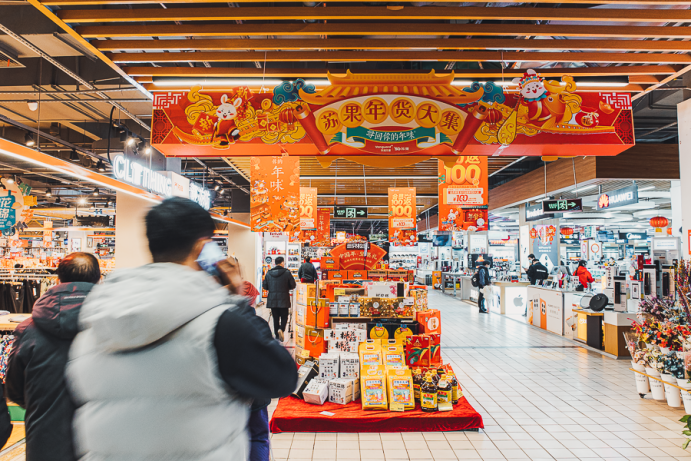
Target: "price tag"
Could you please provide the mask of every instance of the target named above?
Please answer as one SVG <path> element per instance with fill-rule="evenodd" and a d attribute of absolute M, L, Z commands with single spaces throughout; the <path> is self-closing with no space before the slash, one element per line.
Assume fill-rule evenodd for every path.
<path fill-rule="evenodd" d="M 404 412 L 404 405 L 401 403 L 391 403 L 390 406 L 390 411 L 395 412 Z"/>
<path fill-rule="evenodd" d="M 446 191 L 446 204 L 453 205 L 483 205 L 483 188 L 457 188 L 449 187 Z"/>
<path fill-rule="evenodd" d="M 323 411 L 318 414 L 326 416 L 332 416 L 336 414 L 331 412 L 325 411 Z"/>
<path fill-rule="evenodd" d="M 346 293 L 344 288 L 336 288 L 335 287 L 334 292 L 335 297 L 338 296 L 344 296 Z"/>
<path fill-rule="evenodd" d="M 300 353 L 300 357 L 305 358 L 307 358 L 306 359 L 310 357 L 309 350 L 302 349 Z"/>
<path fill-rule="evenodd" d="M 452 411 L 453 409 L 452 403 L 450 402 L 444 402 L 442 403 L 438 403 L 438 411 L 442 412 L 447 411 Z"/>

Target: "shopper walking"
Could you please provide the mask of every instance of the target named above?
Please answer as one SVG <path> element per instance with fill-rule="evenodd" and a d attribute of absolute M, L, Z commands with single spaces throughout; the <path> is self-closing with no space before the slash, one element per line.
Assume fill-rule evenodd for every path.
<path fill-rule="evenodd" d="M 586 261 L 580 259 L 578 266 L 573 275 L 579 277 L 580 284 L 582 285 L 581 290 L 578 286 L 576 291 L 582 291 L 589 288 L 590 283 L 594 282 L 592 275 L 586 267 Z"/>
<path fill-rule="evenodd" d="M 6 383 L 8 398 L 26 409 L 25 421 L 26 439 L 26 461 L 56 460 L 63 461 L 76 459 L 73 443 L 72 422 L 75 406 L 68 393 L 65 377 L 65 370 L 70 346 L 79 329 L 78 318 L 84 300 L 101 277 L 98 261 L 93 255 L 86 253 L 72 253 L 62 260 L 57 269 L 59 284 L 51 288 L 37 300 L 33 307 L 32 316 L 18 325 L 14 333 L 15 341 L 8 360 Z"/>
<path fill-rule="evenodd" d="M 288 311 L 291 306 L 290 291 L 296 288 L 296 284 L 291 272 L 284 267 L 284 257 L 278 256 L 275 261 L 276 266 L 268 271 L 263 280 L 263 288 L 268 291 L 266 306 L 271 309 L 273 319 L 274 333 L 276 338 L 283 342 L 284 340 L 284 334 L 288 318 Z"/>
<path fill-rule="evenodd" d="M 479 313 L 489 313 L 485 306 L 485 297 L 483 291 L 484 287 L 491 285 L 491 279 L 489 271 L 490 261 L 486 260 L 481 263 L 478 269 L 478 286 L 479 290 L 478 303 Z"/>
<path fill-rule="evenodd" d="M 270 457 L 270 441 L 269 432 L 268 407 L 271 402 L 270 398 L 256 399 L 252 402 L 249 419 L 247 425 L 250 441 L 250 446 L 249 461 L 269 461 Z M 259 292 L 252 283 L 246 280 L 242 280 L 239 293 L 243 297 L 247 298 L 249 306 L 254 308 L 256 303 Z M 232 266 L 228 266 L 229 273 L 233 264 L 237 264 L 239 274 L 242 279 L 242 270 L 236 258 L 229 258 L 228 262 Z M 255 309 L 251 309 L 251 312 L 256 313 Z M 269 328 L 267 323 L 266 328 Z"/>
<path fill-rule="evenodd" d="M 189 461 L 244 460 L 249 456 L 247 426 L 250 399 L 264 399 L 289 395 L 295 388 L 297 377 L 296 366 L 288 352 L 274 340 L 265 322 L 254 314 L 243 297 L 231 294 L 199 266 L 197 260 L 204 246 L 210 243 L 215 226 L 208 212 L 189 199 L 169 198 L 150 210 L 145 219 L 147 239 L 154 263 L 137 268 L 115 271 L 87 297 L 79 316 L 82 331 L 74 339 L 67 368 L 68 384 L 78 408 L 74 420 L 76 456 L 91 459 L 151 460 L 182 459 Z M 225 284 L 235 293 L 240 279 L 236 266 L 226 262 L 217 265 Z"/>
<path fill-rule="evenodd" d="M 298 271 L 298 276 L 302 284 L 303 283 L 314 283 L 318 280 L 317 272 L 314 266 L 310 261 L 310 257 L 305 257 L 303 263 L 300 267 Z"/>

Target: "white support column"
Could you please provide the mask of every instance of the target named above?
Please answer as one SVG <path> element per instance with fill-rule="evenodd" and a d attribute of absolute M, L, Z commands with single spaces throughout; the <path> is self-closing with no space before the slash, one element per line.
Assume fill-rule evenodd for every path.
<path fill-rule="evenodd" d="M 682 243 L 682 252 L 685 259 L 690 259 L 690 232 L 692 221 L 692 160 L 691 127 L 692 119 L 691 115 L 692 107 L 692 100 L 689 99 L 678 104 L 679 155 L 680 169 L 680 198 L 679 203 L 681 208 L 682 226 L 682 233 L 681 237 Z M 673 224 L 675 228 L 679 228 L 680 224 L 676 223 L 675 218 Z M 671 186 L 671 198 L 674 192 Z"/>
<path fill-rule="evenodd" d="M 152 262 L 151 255 L 149 251 L 145 228 L 144 218 L 149 209 L 155 204 L 151 202 L 125 193 L 118 192 L 116 198 L 116 244 L 115 249 L 116 269 L 136 267 Z"/>

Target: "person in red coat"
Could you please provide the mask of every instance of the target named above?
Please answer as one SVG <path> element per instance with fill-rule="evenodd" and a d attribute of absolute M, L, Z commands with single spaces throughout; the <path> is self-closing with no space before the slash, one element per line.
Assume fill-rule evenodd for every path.
<path fill-rule="evenodd" d="M 586 261 L 580 260 L 577 268 L 573 275 L 579 277 L 580 284 L 585 288 L 587 288 L 589 283 L 594 282 L 592 275 L 586 267 Z"/>

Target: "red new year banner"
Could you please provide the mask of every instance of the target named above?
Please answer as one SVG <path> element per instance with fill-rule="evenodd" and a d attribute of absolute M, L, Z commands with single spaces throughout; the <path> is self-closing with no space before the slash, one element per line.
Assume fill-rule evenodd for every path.
<path fill-rule="evenodd" d="M 292 235 L 299 230 L 300 170 L 299 157 L 276 156 L 274 157 L 252 157 L 251 162 L 251 224 L 253 232 L 287 232 Z"/>
<path fill-rule="evenodd" d="M 302 231 L 301 242 L 307 242 L 314 247 L 331 247 L 330 228 L 331 208 L 317 208 L 317 228 L 313 230 L 308 230 Z"/>
<path fill-rule="evenodd" d="M 339 245 L 331 250 L 331 256 L 339 259 L 339 270 L 371 270 L 376 268 L 377 264 L 386 254 L 385 250 L 373 244 L 370 244 L 367 255 L 364 254 L 364 248 L 367 242 L 350 242 Z"/>
<path fill-rule="evenodd" d="M 389 242 L 396 246 L 415 246 L 417 242 L 416 217 L 416 188 L 388 188 L 389 224 Z"/>
<path fill-rule="evenodd" d="M 444 231 L 475 230 L 479 231 L 488 229 L 487 207 L 488 203 L 488 162 L 487 157 L 471 156 L 460 156 L 453 167 L 447 167 L 442 161 L 438 161 L 438 184 L 439 230 Z"/>

